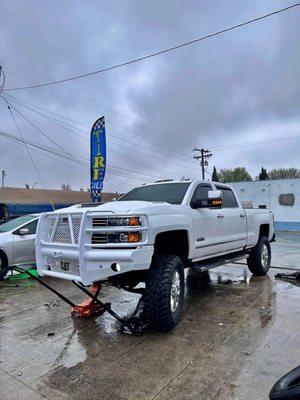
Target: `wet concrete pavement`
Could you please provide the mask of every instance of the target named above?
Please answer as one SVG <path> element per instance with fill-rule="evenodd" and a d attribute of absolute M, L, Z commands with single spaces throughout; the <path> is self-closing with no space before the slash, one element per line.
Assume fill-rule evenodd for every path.
<path fill-rule="evenodd" d="M 268 399 L 269 390 L 276 380 L 300 363 L 300 307 L 300 284 L 294 284 L 274 279 L 275 269 L 266 277 L 252 277 L 244 266 L 224 266 L 210 272 L 211 283 L 203 284 L 197 275 L 188 272 L 186 282 L 186 306 L 181 323 L 170 334 L 162 334 L 148 329 L 143 337 L 134 337 L 119 333 L 119 326 L 108 314 L 89 320 L 74 319 L 70 315 L 70 308 L 59 299 L 58 305 L 44 306 L 46 302 L 52 302 L 58 298 L 43 287 L 33 285 L 28 292 L 7 296 L 25 288 L 0 288 L 0 400 L 81 399 L 89 400 L 102 399 L 155 399 L 159 400 L 172 399 Z M 281 234 L 273 245 L 273 265 L 300 268 L 300 234 Z M 134 310 L 138 296 L 111 288 L 104 288 L 102 298 L 112 302 L 114 310 L 124 315 Z M 81 301 L 83 296 L 71 283 L 52 279 L 46 279 L 75 302 Z"/>

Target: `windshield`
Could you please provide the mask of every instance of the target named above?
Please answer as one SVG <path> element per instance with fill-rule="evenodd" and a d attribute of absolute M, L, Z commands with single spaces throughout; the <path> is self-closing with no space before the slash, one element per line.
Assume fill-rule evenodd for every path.
<path fill-rule="evenodd" d="M 136 201 L 159 202 L 166 202 L 172 204 L 181 204 L 187 190 L 191 183 L 192 182 L 176 182 L 178 183 L 173 183 L 159 184 L 149 185 L 136 188 L 130 191 L 119 199 L 118 201 Z"/>
<path fill-rule="evenodd" d="M 25 215 L 14 219 L 2 224 L 0 224 L 0 232 L 8 232 L 15 229 L 24 224 L 31 221 L 38 217 L 31 215 Z"/>

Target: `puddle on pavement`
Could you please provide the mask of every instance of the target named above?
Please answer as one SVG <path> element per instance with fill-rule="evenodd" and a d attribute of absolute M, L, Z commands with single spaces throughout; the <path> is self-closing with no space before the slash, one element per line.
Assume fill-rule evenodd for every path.
<path fill-rule="evenodd" d="M 59 366 L 62 366 L 66 368 L 71 368 L 84 361 L 87 357 L 86 349 L 80 342 L 78 336 L 78 331 L 73 331 L 69 339 L 66 343 L 62 352 L 59 356 L 56 362 Z"/>
<path fill-rule="evenodd" d="M 236 276 L 237 271 L 236 267 L 233 273 L 229 272 L 224 273 L 224 271 L 206 271 L 201 273 L 189 270 L 186 275 L 186 283 L 187 293 L 190 295 L 196 294 L 198 290 L 207 290 L 216 288 L 219 286 L 233 286 L 236 288 L 240 286 L 242 288 L 250 285 L 251 280 L 252 276 L 248 272 L 246 269 L 240 273 L 240 275 Z"/>

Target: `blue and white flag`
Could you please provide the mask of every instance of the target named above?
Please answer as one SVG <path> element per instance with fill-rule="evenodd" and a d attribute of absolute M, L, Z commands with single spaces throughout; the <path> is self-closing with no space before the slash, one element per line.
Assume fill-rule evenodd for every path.
<path fill-rule="evenodd" d="M 91 132 L 91 195 L 94 202 L 101 201 L 101 192 L 103 188 L 103 183 L 105 175 L 106 165 L 106 141 L 105 120 L 104 116 L 96 121 L 93 126 Z"/>

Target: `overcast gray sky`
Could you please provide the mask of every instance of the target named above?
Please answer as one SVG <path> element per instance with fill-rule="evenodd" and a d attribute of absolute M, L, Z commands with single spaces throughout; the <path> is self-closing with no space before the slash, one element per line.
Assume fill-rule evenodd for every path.
<path fill-rule="evenodd" d="M 8 98 L 13 105 L 64 149 L 75 156 L 76 162 L 57 157 L 52 154 L 31 152 L 46 186 L 50 188 L 60 188 L 62 183 L 69 183 L 73 189 L 89 187 L 89 141 L 90 127 L 99 116 L 105 115 L 108 147 L 108 166 L 104 187 L 106 191 L 124 191 L 138 184 L 163 178 L 200 177 L 200 169 L 191 152 L 195 146 L 209 148 L 214 154 L 207 171 L 211 172 L 214 164 L 218 169 L 244 165 L 255 178 L 262 165 L 268 169 L 280 167 L 300 167 L 299 155 L 300 145 L 300 45 L 300 6 L 287 12 L 179 50 L 109 72 L 49 87 L 7 92 L 8 94 L 24 101 L 37 111 L 52 117 L 54 121 L 16 103 L 15 99 Z M 198 37 L 291 4 L 293 1 L 248 0 L 182 1 L 146 1 L 2 0 L 0 4 L 0 62 L 6 73 L 6 89 L 84 73 L 112 65 Z M 7 172 L 6 185 L 24 187 L 25 183 L 41 187 L 25 148 L 0 136 L 0 169 Z M 25 138 L 55 149 L 53 144 L 15 112 L 17 121 Z M 0 130 L 18 135 L 5 104 L 0 101 Z M 68 119 L 56 116 L 48 111 L 60 114 Z"/>

